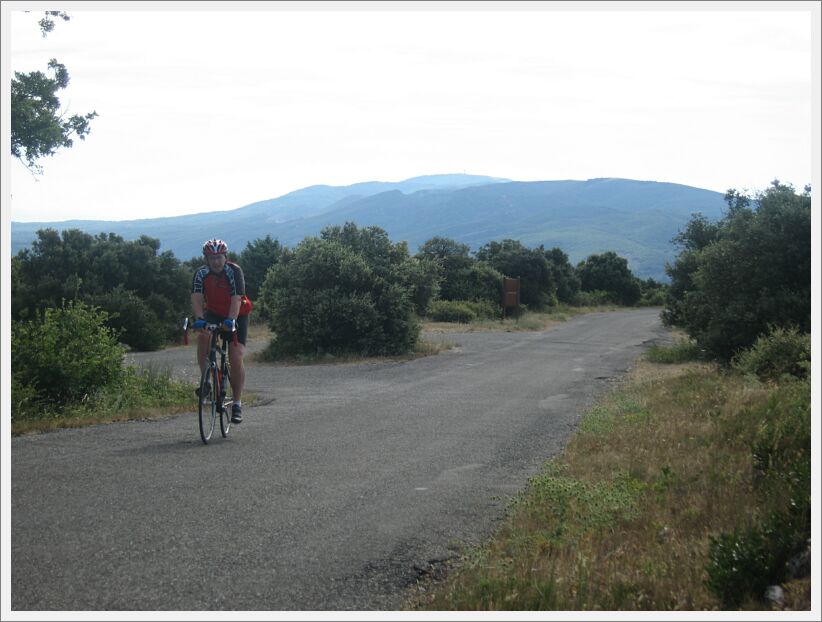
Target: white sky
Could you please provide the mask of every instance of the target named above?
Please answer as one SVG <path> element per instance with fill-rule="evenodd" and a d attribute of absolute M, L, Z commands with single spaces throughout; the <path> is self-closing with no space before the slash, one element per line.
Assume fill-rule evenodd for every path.
<path fill-rule="evenodd" d="M 813 119 L 820 118 L 812 65 L 812 24 L 818 21 L 819 3 L 491 3 L 231 3 L 81 3 L 41 4 L 3 1 L 4 90 L 11 71 L 43 70 L 52 56 L 67 66 L 72 82 L 59 98 L 68 115 L 97 111 L 89 138 L 40 161 L 46 173 L 36 178 L 4 151 L 9 177 L 2 199 L 14 221 L 57 221 L 77 218 L 119 220 L 233 209 L 315 184 L 344 185 L 364 181 L 398 181 L 419 175 L 466 172 L 526 181 L 615 177 L 680 183 L 723 192 L 729 188 L 761 190 L 775 177 L 800 189 L 813 181 Z M 55 30 L 43 39 L 36 23 L 45 8 L 67 10 L 72 21 L 57 20 Z"/>

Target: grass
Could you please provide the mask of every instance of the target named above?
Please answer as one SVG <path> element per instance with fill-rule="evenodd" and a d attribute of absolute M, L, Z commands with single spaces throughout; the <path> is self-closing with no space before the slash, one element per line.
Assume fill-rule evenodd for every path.
<path fill-rule="evenodd" d="M 35 404 L 25 409 L 18 408 L 13 414 L 11 431 L 13 435 L 49 431 L 62 428 L 81 427 L 102 423 L 140 419 L 155 419 L 189 411 L 194 407 L 193 388 L 191 384 L 173 380 L 168 371 L 148 367 L 143 370 L 127 367 L 122 382 L 99 392 L 80 403 L 61 405 Z"/>
<path fill-rule="evenodd" d="M 512 500 L 508 515 L 499 532 L 483 546 L 471 550 L 437 583 L 420 585 L 406 608 L 421 610 L 489 611 L 494 610 L 664 610 L 769 609 L 770 605 L 750 593 L 730 608 L 707 586 L 712 537 L 751 528 L 773 513 L 785 510 L 792 500 L 776 486 L 762 487 L 752 452 L 765 421 L 776 419 L 774 404 L 798 404 L 793 410 L 805 422 L 810 411 L 808 383 L 787 386 L 752 384 L 740 375 L 724 372 L 711 364 L 688 361 L 682 346 L 674 346 L 670 352 L 657 351 L 649 357 L 654 360 L 669 358 L 677 363 L 666 365 L 648 360 L 639 362 L 628 379 L 587 414 L 563 453 L 548 462 L 522 493 Z M 809 578 L 786 582 L 786 609 L 810 610 L 810 582 Z"/>
<path fill-rule="evenodd" d="M 262 350 L 251 355 L 253 361 L 264 363 L 275 363 L 285 365 L 327 365 L 354 364 L 393 361 L 406 361 L 429 356 L 434 356 L 456 347 L 455 343 L 445 341 L 441 342 L 419 339 L 412 351 L 405 354 L 378 356 L 368 356 L 356 354 L 341 354 L 337 355 L 329 353 L 319 354 L 311 354 L 284 356 L 269 348 Z"/>
<path fill-rule="evenodd" d="M 423 330 L 434 333 L 467 332 L 496 332 L 500 331 L 509 332 L 522 332 L 546 330 L 575 316 L 587 313 L 616 310 L 617 306 L 579 307 L 561 305 L 544 312 L 526 311 L 519 317 L 508 317 L 504 319 L 481 319 L 466 323 L 460 323 L 438 322 L 426 320 L 423 323 Z"/>
<path fill-rule="evenodd" d="M 684 339 L 680 339 L 677 343 L 672 346 L 662 346 L 655 344 L 650 347 L 646 355 L 647 358 L 650 362 L 662 364 L 674 364 L 702 360 L 706 358 L 702 349 L 692 341 Z"/>

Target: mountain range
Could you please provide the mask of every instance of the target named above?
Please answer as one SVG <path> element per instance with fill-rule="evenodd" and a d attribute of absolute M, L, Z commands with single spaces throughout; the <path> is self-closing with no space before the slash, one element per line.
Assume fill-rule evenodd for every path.
<path fill-rule="evenodd" d="M 366 182 L 345 186 L 316 185 L 231 210 L 170 217 L 123 221 L 74 220 L 57 222 L 11 223 L 11 254 L 30 246 L 40 228 L 79 229 L 91 234 L 114 233 L 130 240 L 145 235 L 161 240 L 161 251 L 170 250 L 183 261 L 200 254 L 203 240 L 213 237 L 225 238 L 231 249 L 241 253 L 247 243 L 269 235 L 292 248 L 306 237 L 318 235 L 324 226 L 355 222 L 359 227 L 378 226 L 385 230 L 393 242 L 406 241 L 411 253 L 434 236 L 450 238 L 475 250 L 491 240 L 515 239 L 530 247 L 562 248 L 574 265 L 591 254 L 612 251 L 627 259 L 632 272 L 639 277 L 666 281 L 665 264 L 672 262 L 678 251 L 671 241 L 685 226 L 693 214 L 701 213 L 713 221 L 722 216 L 725 206 L 723 193 L 672 183 L 610 178 L 520 182 L 501 178 L 470 175 L 433 175 L 412 178 L 401 182 Z"/>

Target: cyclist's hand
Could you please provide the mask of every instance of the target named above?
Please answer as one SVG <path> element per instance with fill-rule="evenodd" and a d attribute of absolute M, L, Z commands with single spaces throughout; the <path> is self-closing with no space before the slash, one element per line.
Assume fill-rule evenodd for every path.
<path fill-rule="evenodd" d="M 193 324 L 193 329 L 197 330 L 201 330 L 205 329 L 206 325 L 206 321 L 202 318 L 198 318 Z"/>
<path fill-rule="evenodd" d="M 232 319 L 228 318 L 223 321 L 223 329 L 226 331 L 234 332 L 236 328 L 236 324 L 234 319 Z"/>

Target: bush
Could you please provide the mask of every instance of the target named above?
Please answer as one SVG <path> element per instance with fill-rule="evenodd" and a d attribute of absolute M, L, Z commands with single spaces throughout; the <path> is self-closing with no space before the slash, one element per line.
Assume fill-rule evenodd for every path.
<path fill-rule="evenodd" d="M 503 275 L 491 266 L 482 262 L 473 261 L 473 262 L 459 269 L 445 275 L 445 279 L 442 284 L 440 295 L 443 300 L 460 301 L 470 300 L 472 301 L 487 300 L 497 304 L 501 299 Z"/>
<path fill-rule="evenodd" d="M 609 301 L 623 306 L 633 306 L 638 302 L 641 296 L 641 289 L 640 282 L 632 273 L 625 258 L 620 257 L 612 251 L 591 255 L 584 261 L 578 264 L 576 271 L 580 281 L 580 291 L 585 292 L 603 291 L 609 293 Z"/>
<path fill-rule="evenodd" d="M 637 302 L 637 306 L 643 307 L 648 306 L 657 306 L 664 307 L 667 299 L 667 292 L 669 288 L 666 284 L 661 283 L 651 278 L 639 281 L 641 296 L 640 300 Z"/>
<path fill-rule="evenodd" d="M 756 432 L 751 442 L 751 448 L 754 465 L 761 478 L 759 485 L 762 489 L 791 497 L 790 505 L 798 505 L 797 499 L 810 495 L 811 434 L 811 396 L 809 380 L 799 382 L 791 382 L 779 386 L 765 404 L 756 409 L 746 412 L 747 417 L 755 427 Z"/>
<path fill-rule="evenodd" d="M 591 291 L 581 291 L 577 292 L 574 302 L 575 306 L 589 307 L 604 306 L 614 304 L 612 293 L 607 291 L 599 290 L 593 290 Z"/>
<path fill-rule="evenodd" d="M 13 422 L 19 421 L 25 419 L 35 418 L 41 410 L 43 401 L 35 386 L 26 383 L 23 375 L 13 371 L 11 377 L 11 414 Z"/>
<path fill-rule="evenodd" d="M 707 586 L 721 601 L 725 607 L 736 608 L 747 598 L 754 596 L 761 597 L 765 590 L 776 578 L 773 571 L 774 559 L 767 541 L 761 529 L 753 528 L 743 531 L 735 531 L 730 534 L 724 534 L 710 539 L 709 562 L 706 570 L 708 575 Z"/>
<path fill-rule="evenodd" d="M 768 585 L 781 583 L 785 579 L 790 558 L 803 551 L 811 535 L 811 416 L 810 383 L 806 380 L 780 385 L 766 402 L 742 412 L 754 432 L 750 445 L 756 491 L 774 509 L 763 519 L 749 527 L 711 539 L 707 570 L 709 588 L 729 607 L 737 607 L 747 598 L 760 598 Z"/>
<path fill-rule="evenodd" d="M 501 307 L 497 304 L 488 300 L 478 300 L 465 302 L 466 306 L 476 315 L 477 319 L 500 319 L 501 315 Z"/>
<path fill-rule="evenodd" d="M 133 348 L 150 350 L 175 336 L 172 327 L 190 307 L 190 292 L 191 274 L 170 251 L 159 253 L 160 241 L 145 235 L 131 242 L 113 234 L 90 235 L 76 229 L 63 231 L 61 236 L 55 229 L 40 229 L 31 248 L 20 251 L 12 260 L 12 308 L 14 320 L 31 320 L 37 312 L 43 313 L 45 309 L 61 307 L 62 300 L 76 300 L 106 310 L 115 332 L 123 329 L 120 337 Z"/>
<path fill-rule="evenodd" d="M 802 195 L 775 180 L 772 188 L 757 196 L 753 210 L 750 199 L 730 190 L 725 196 L 730 206 L 727 215 L 714 226 L 698 219 L 677 239 L 685 248 L 674 266 L 667 270 L 672 280 L 664 321 L 680 326 L 717 360 L 727 365 L 742 351 L 752 347 L 759 337 L 774 326 L 797 327 L 803 332 L 811 332 L 811 199 L 809 186 Z"/>
<path fill-rule="evenodd" d="M 433 300 L 438 297 L 442 279 L 442 265 L 434 260 L 413 258 L 403 265 L 403 280 L 408 284 L 409 296 L 417 315 L 422 317 L 427 314 Z"/>
<path fill-rule="evenodd" d="M 521 302 L 536 310 L 540 310 L 557 304 L 556 294 L 557 290 L 556 270 L 553 261 L 549 261 L 543 248 L 529 249 L 518 240 L 506 239 L 500 242 L 492 241 L 482 246 L 476 254 L 478 260 L 487 264 L 502 274 L 511 277 L 519 277 L 521 286 L 520 291 Z M 499 300 L 499 295 L 491 300 Z M 462 299 L 474 299 L 469 296 Z"/>
<path fill-rule="evenodd" d="M 657 344 L 653 344 L 646 353 L 647 360 L 653 363 L 664 364 L 680 364 L 688 362 L 703 360 L 705 356 L 704 352 L 696 344 L 686 341 L 682 341 L 670 346 L 661 346 Z"/>
<path fill-rule="evenodd" d="M 446 322 L 469 323 L 477 319 L 477 315 L 473 309 L 465 301 L 454 301 L 438 300 L 431 305 L 430 318 L 435 321 Z"/>
<path fill-rule="evenodd" d="M 665 290 L 661 289 L 655 289 L 643 293 L 637 305 L 641 307 L 663 307 L 666 303 L 667 298 Z"/>
<path fill-rule="evenodd" d="M 761 600 L 768 585 L 783 583 L 787 575 L 788 563 L 792 556 L 803 550 L 810 534 L 810 513 L 808 505 L 808 512 L 800 511 L 773 512 L 761 525 L 710 538 L 709 561 L 706 568 L 708 588 L 729 608 L 738 608 L 747 598 Z"/>
<path fill-rule="evenodd" d="M 734 368 L 745 374 L 753 375 L 764 381 L 775 381 L 785 376 L 803 379 L 808 377 L 810 372 L 811 352 L 810 334 L 800 332 L 794 328 L 772 327 L 769 333 L 758 338 L 752 347 L 736 356 L 732 364 Z"/>
<path fill-rule="evenodd" d="M 123 347 L 119 343 L 114 331 L 106 326 L 107 314 L 96 308 L 79 303 L 66 303 L 62 308 L 46 310 L 42 319 L 38 315 L 33 321 L 14 322 L 12 326 L 12 369 L 14 392 L 13 409 L 20 413 L 25 405 L 40 401 L 62 404 L 80 400 L 111 383 L 118 381 L 123 372 Z"/>
<path fill-rule="evenodd" d="M 119 286 L 110 292 L 96 297 L 94 301 L 103 310 L 108 314 L 108 325 L 114 329 L 119 335 L 120 340 L 132 348 L 139 351 L 153 351 L 158 349 L 171 338 L 166 327 L 171 324 L 161 322 L 153 307 L 148 304 L 135 293 Z M 163 315 L 168 318 L 168 313 Z"/>
<path fill-rule="evenodd" d="M 415 346 L 419 333 L 404 267 L 409 258 L 404 244 L 391 245 L 385 232 L 375 227 L 360 230 L 349 223 L 343 228 L 328 228 L 323 231 L 323 238 L 306 238 L 286 261 L 278 262 L 268 272 L 260 295 L 275 336 L 269 351 L 272 356 L 315 355 L 325 354 L 375 356 L 407 353 Z"/>

